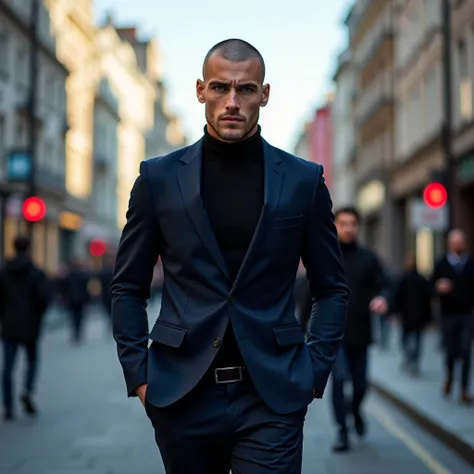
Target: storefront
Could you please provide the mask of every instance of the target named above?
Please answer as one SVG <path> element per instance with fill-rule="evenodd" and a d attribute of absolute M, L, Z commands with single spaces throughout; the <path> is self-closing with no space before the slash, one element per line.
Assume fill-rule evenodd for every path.
<path fill-rule="evenodd" d="M 63 253 L 62 232 L 67 229 L 76 231 L 80 229 L 80 217 L 72 213 L 61 209 L 59 203 L 52 200 L 45 199 L 47 210 L 45 218 L 33 224 L 33 235 L 32 258 L 36 264 L 50 274 L 55 273 L 59 268 L 60 264 L 65 262 Z M 22 199 L 17 196 L 8 197 L 5 207 L 5 215 L 3 221 L 3 254 L 5 259 L 13 258 L 14 254 L 14 241 L 17 236 L 27 232 L 27 224 L 23 217 L 21 210 Z"/>
<path fill-rule="evenodd" d="M 474 251 L 474 149 L 471 152 L 459 159 L 455 175 L 458 193 L 456 201 L 455 218 L 455 222 L 457 226 L 465 230 L 468 236 L 468 240 L 471 251 Z"/>

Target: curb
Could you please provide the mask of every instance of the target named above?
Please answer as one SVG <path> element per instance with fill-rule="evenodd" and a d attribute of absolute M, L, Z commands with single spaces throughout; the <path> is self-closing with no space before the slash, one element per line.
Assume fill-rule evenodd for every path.
<path fill-rule="evenodd" d="M 417 424 L 442 443 L 449 448 L 470 465 L 474 466 L 474 448 L 461 438 L 455 433 L 445 428 L 440 424 L 422 413 L 410 403 L 395 394 L 377 382 L 371 380 L 370 384 L 374 391 L 403 412 Z"/>

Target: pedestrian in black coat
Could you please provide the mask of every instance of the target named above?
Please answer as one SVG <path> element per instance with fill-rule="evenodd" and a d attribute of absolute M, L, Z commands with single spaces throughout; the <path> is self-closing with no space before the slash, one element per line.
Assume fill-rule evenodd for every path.
<path fill-rule="evenodd" d="M 402 345 L 404 356 L 402 367 L 408 370 L 411 374 L 418 375 L 422 343 L 422 336 L 425 329 L 430 323 L 432 319 L 431 301 L 432 297 L 431 287 L 429 281 L 419 273 L 416 267 L 416 262 L 415 255 L 409 254 L 406 260 L 406 268 L 397 285 L 393 300 L 393 310 L 399 315 L 402 328 Z"/>

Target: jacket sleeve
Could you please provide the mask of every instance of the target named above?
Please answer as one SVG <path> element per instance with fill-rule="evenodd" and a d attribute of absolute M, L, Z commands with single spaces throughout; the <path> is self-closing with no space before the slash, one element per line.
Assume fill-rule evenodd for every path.
<path fill-rule="evenodd" d="M 313 195 L 310 217 L 305 234 L 303 243 L 302 260 L 307 272 L 312 300 L 312 308 L 307 333 L 307 342 L 314 368 L 314 380 L 315 398 L 322 398 L 330 374 L 343 338 L 346 320 L 349 292 L 339 244 L 332 211 L 332 202 L 323 175 L 323 170 L 320 165 Z"/>
<path fill-rule="evenodd" d="M 154 266 L 159 256 L 161 243 L 161 235 L 153 205 L 152 198 L 147 176 L 147 164 L 143 161 L 140 166 L 140 173 L 133 186 L 130 197 L 126 220 L 118 248 L 114 275 L 111 286 L 113 333 L 117 346 L 119 359 L 124 373 L 128 395 L 136 396 L 135 388 L 147 382 L 148 326 L 148 319 L 146 309 L 146 301 L 150 296 L 150 287 Z"/>
<path fill-rule="evenodd" d="M 373 270 L 374 295 L 384 297 L 387 301 L 390 307 L 392 307 L 394 301 L 395 293 L 397 287 L 397 283 L 395 278 L 391 277 L 381 264 L 379 259 L 374 253 Z"/>

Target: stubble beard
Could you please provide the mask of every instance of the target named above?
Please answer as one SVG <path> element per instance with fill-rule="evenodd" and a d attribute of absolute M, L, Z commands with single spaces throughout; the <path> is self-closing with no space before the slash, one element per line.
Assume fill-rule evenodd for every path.
<path fill-rule="evenodd" d="M 237 142 L 245 140 L 252 132 L 258 123 L 259 118 L 259 114 L 250 122 L 246 122 L 246 124 L 251 124 L 241 129 L 227 129 L 223 131 L 218 128 L 217 121 L 213 120 L 206 112 L 206 120 L 208 127 L 212 128 L 212 129 L 221 140 L 227 142 Z"/>

